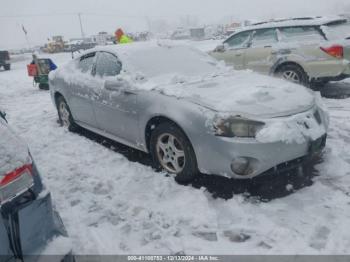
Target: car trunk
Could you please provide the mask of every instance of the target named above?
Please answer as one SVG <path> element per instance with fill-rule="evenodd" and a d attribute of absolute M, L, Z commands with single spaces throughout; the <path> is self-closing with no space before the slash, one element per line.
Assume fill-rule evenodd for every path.
<path fill-rule="evenodd" d="M 42 188 L 34 188 L 30 191 L 26 192 L 12 201 L 1 206 L 0 227 L 0 262 L 6 261 L 10 258 L 16 258 L 20 259 L 27 256 L 31 260 L 35 260 L 46 247 L 49 242 L 56 236 L 67 236 L 64 226 L 57 212 L 53 209 L 52 205 L 51 194 L 47 191 L 42 192 Z M 33 173 L 38 174 L 34 165 Z"/>
<path fill-rule="evenodd" d="M 7 261 L 9 257 L 21 259 L 23 255 L 39 255 L 46 247 L 52 238 L 56 236 L 67 236 L 64 227 L 58 215 L 53 208 L 50 193 L 44 189 L 39 173 L 25 143 L 18 137 L 14 133 L 2 118 L 0 120 L 0 137 L 2 138 L 0 142 L 0 246 L 0 262 Z M 28 179 L 30 183 L 27 183 Z"/>

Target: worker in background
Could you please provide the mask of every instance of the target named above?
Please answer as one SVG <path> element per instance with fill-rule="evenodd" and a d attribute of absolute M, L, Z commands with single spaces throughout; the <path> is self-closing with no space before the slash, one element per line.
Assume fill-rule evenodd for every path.
<path fill-rule="evenodd" d="M 123 44 L 132 43 L 132 39 L 127 36 L 120 27 L 115 33 L 115 35 L 116 39 L 119 44 Z"/>

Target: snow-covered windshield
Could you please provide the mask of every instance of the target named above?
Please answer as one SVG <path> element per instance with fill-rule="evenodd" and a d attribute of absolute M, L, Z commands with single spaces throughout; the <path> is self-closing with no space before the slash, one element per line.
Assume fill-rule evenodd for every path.
<path fill-rule="evenodd" d="M 204 53 L 187 46 L 160 46 L 151 48 L 136 50 L 124 54 L 125 58 L 127 66 L 135 72 L 139 72 L 148 77 L 154 77 L 162 75 L 175 74 L 185 76 L 210 75 L 218 70 L 217 63 L 215 60 Z"/>
<path fill-rule="evenodd" d="M 325 26 L 322 27 L 326 35 L 329 40 L 344 39 L 350 37 L 350 24 L 349 22 L 346 22 L 342 23 L 333 25 Z"/>

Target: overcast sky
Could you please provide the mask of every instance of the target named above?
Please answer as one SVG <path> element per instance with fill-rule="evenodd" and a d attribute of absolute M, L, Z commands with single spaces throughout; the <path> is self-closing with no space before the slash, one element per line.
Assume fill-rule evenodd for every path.
<path fill-rule="evenodd" d="M 66 40 L 73 37 L 81 37 L 80 28 L 77 13 L 81 13 L 84 31 L 86 35 L 96 34 L 100 31 L 114 32 L 117 27 L 122 27 L 128 31 L 138 31 L 147 30 L 154 23 L 161 22 L 174 26 L 182 21 L 196 22 L 200 25 L 205 24 L 251 19 L 255 20 L 282 17 L 314 15 L 323 15 L 350 12 L 350 0 L 345 0 L 0 0 L 0 49 L 5 49 L 24 47 L 28 46 L 23 32 L 21 28 L 23 24 L 28 33 L 28 38 L 30 45 L 44 44 L 48 38 L 54 35 L 63 35 Z"/>

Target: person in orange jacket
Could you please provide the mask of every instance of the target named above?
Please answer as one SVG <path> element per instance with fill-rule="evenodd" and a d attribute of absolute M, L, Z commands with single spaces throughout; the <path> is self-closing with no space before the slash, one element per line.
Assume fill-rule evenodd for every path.
<path fill-rule="evenodd" d="M 116 39 L 119 44 L 124 44 L 131 43 L 132 41 L 132 39 L 128 37 L 128 36 L 124 34 L 123 30 L 120 27 L 115 33 L 115 35 Z"/>

